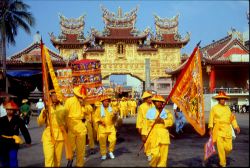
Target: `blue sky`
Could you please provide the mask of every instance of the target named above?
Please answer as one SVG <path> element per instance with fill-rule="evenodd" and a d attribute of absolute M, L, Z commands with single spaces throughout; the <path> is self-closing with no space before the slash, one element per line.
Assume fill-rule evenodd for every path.
<path fill-rule="evenodd" d="M 117 13 L 118 6 L 122 8 L 124 13 L 134 9 L 138 4 L 138 13 L 135 27 L 141 31 L 150 26 L 155 34 L 154 17 L 153 13 L 163 18 L 171 18 L 179 14 L 179 25 L 178 29 L 181 36 L 184 37 L 188 31 L 191 33 L 191 38 L 188 44 L 182 49 L 182 53 L 186 53 L 190 54 L 197 43 L 201 40 L 201 47 L 211 43 L 214 40 L 218 40 L 226 36 L 228 31 L 234 28 L 241 32 L 249 31 L 249 26 L 246 14 L 249 10 L 249 1 L 176 1 L 159 1 L 157 0 L 153 1 L 149 0 L 139 1 L 131 0 L 133 1 L 120 1 L 122 0 L 114 1 L 97 1 L 75 0 L 23 0 L 26 4 L 30 5 L 30 11 L 34 16 L 36 20 L 36 26 L 30 30 L 33 30 L 30 36 L 20 29 L 16 38 L 16 46 L 9 45 L 7 49 L 7 56 L 10 56 L 25 48 L 33 42 L 33 35 L 39 30 L 44 42 L 48 47 L 54 51 L 59 52 L 53 46 L 50 41 L 49 32 L 53 32 L 57 37 L 60 32 L 59 18 L 57 14 L 61 13 L 68 18 L 77 18 L 81 15 L 86 14 L 85 21 L 84 35 L 87 36 L 91 26 L 102 32 L 104 26 L 100 5 L 102 5 L 112 12 Z"/>

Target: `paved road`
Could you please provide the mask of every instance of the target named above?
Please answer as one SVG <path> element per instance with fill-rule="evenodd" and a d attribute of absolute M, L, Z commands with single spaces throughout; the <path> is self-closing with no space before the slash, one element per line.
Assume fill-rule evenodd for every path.
<path fill-rule="evenodd" d="M 114 153 L 116 157 L 113 161 L 109 159 L 105 161 L 100 161 L 100 156 L 98 147 L 96 147 L 97 154 L 92 155 L 87 155 L 86 166 L 91 167 L 148 167 L 148 163 L 146 160 L 146 158 L 142 152 L 137 156 L 141 143 L 139 136 L 135 128 L 135 118 L 129 118 L 124 121 L 122 126 L 118 130 L 119 134 L 115 152 Z M 190 125 L 186 125 L 184 129 L 184 133 L 181 135 L 176 135 L 174 131 L 174 126 L 170 131 L 175 137 L 171 139 L 171 144 L 169 148 L 168 167 L 202 167 L 204 153 L 203 146 L 208 139 L 208 135 L 207 134 L 202 137 L 196 133 Z M 233 143 L 233 150 L 228 159 L 229 167 L 249 167 L 249 114 L 236 114 L 238 122 L 241 128 L 241 134 L 237 136 L 236 140 Z M 23 146 L 22 145 L 19 151 L 19 166 L 24 167 L 40 167 L 44 166 L 44 159 L 43 155 L 42 146 L 40 140 L 43 129 L 36 126 L 36 118 L 34 115 L 31 119 L 31 124 L 29 129 L 32 139 L 32 146 L 28 148 Z M 217 167 L 218 158 L 217 155 L 213 155 L 205 165 L 207 167 Z M 62 166 L 66 166 L 67 162 L 63 156 Z M 207 122 L 207 116 L 206 119 Z"/>

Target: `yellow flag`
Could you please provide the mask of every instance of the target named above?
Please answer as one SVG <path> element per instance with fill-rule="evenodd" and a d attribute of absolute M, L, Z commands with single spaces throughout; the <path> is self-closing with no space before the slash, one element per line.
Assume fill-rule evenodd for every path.
<path fill-rule="evenodd" d="M 174 92 L 172 93 L 171 91 L 171 99 L 180 109 L 183 113 L 187 120 L 201 136 L 205 134 L 205 130 L 204 107 L 203 86 L 202 75 L 201 60 L 200 55 L 200 51 L 198 47 L 198 45 L 194 50 L 187 63 L 177 80 L 175 86 L 172 91 Z"/>
<path fill-rule="evenodd" d="M 61 89 L 59 85 L 58 80 L 55 74 L 53 66 L 51 60 L 48 50 L 46 46 L 43 46 L 43 53 L 45 54 L 46 62 L 48 66 L 49 73 L 51 77 L 52 82 L 54 87 L 54 89 L 56 93 L 57 97 L 59 101 L 63 101 L 63 97 L 64 98 L 62 94 Z"/>

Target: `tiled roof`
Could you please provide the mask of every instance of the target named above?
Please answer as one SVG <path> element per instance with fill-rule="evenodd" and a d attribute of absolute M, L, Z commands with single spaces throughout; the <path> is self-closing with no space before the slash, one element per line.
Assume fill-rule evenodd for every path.
<path fill-rule="evenodd" d="M 230 35 L 224 38 L 214 42 L 206 46 L 201 49 L 202 52 L 206 51 L 208 56 L 206 57 L 210 57 L 217 53 L 219 51 L 228 44 L 228 43 L 232 38 L 232 36 Z"/>
<path fill-rule="evenodd" d="M 28 65 L 33 64 L 41 64 L 41 62 L 34 63 L 30 62 L 25 62 L 18 60 L 13 60 L 15 59 L 11 60 L 6 60 L 6 65 L 26 65 L 30 64 Z M 52 60 L 52 64 L 55 65 L 66 65 L 65 61 L 61 60 Z"/>
<path fill-rule="evenodd" d="M 78 34 L 65 34 L 66 38 L 65 40 L 58 41 L 60 40 L 51 38 L 51 43 L 52 41 L 53 45 L 58 45 L 56 44 L 60 45 L 60 44 L 64 45 L 71 44 L 71 45 L 73 44 L 77 45 L 81 44 L 79 45 L 85 44 L 89 42 L 89 39 L 86 39 L 82 40 L 78 39 Z"/>
<path fill-rule="evenodd" d="M 89 52 L 103 52 L 106 51 L 102 48 L 92 47 L 93 48 L 89 47 L 84 51 Z"/>
<path fill-rule="evenodd" d="M 157 51 L 158 49 L 157 48 L 147 47 L 140 47 L 136 50 L 139 51 Z"/>
<path fill-rule="evenodd" d="M 232 35 L 229 35 L 225 37 L 206 46 L 201 49 L 201 51 L 203 55 L 203 57 L 209 58 L 214 60 L 219 59 L 225 59 L 221 57 L 223 56 L 224 52 L 225 53 L 235 45 L 241 46 L 240 47 L 243 55 L 243 52 L 245 52 L 245 54 L 249 53 L 248 49 L 236 38 L 234 38 L 233 40 Z"/>
<path fill-rule="evenodd" d="M 231 41 L 226 45 L 222 48 L 221 49 L 220 51 L 213 56 L 212 57 L 213 60 L 218 59 L 223 59 L 225 56 L 222 55 L 227 52 L 229 49 L 233 48 L 233 46 L 235 46 L 239 45 L 242 49 L 241 51 L 245 52 L 243 53 L 245 54 L 249 53 L 249 52 L 244 45 L 240 42 L 238 41 L 240 40 L 235 39 Z"/>
<path fill-rule="evenodd" d="M 136 39 L 145 39 L 146 37 L 146 35 L 142 36 L 134 36 L 131 34 L 132 28 L 109 28 L 110 34 L 109 36 L 96 36 L 97 39 L 117 39 L 121 40 L 132 39 L 138 40 Z"/>
<path fill-rule="evenodd" d="M 33 43 L 24 49 L 15 54 L 11 56 L 6 60 L 6 64 L 9 65 L 27 65 L 38 64 L 42 63 L 40 61 L 38 62 L 26 62 L 21 59 L 22 56 L 26 54 L 28 54 L 32 56 L 41 56 L 41 54 L 40 43 L 36 42 L 34 43 Z M 65 65 L 65 63 L 60 55 L 49 49 L 48 48 L 49 55 L 50 53 L 52 63 L 55 65 Z"/>
<path fill-rule="evenodd" d="M 227 65 L 233 64 L 242 65 L 249 64 L 249 62 L 231 62 L 230 58 L 229 56 L 233 54 L 249 54 L 249 52 L 247 49 L 237 38 L 233 39 L 232 36 L 233 35 L 228 35 L 228 36 L 224 38 L 214 42 L 202 48 L 201 47 L 201 52 L 202 62 L 209 64 L 219 65 L 224 64 L 229 64 Z M 170 70 L 168 69 L 167 68 L 166 73 L 171 75 L 179 72 L 183 69 L 187 62 L 189 57 L 185 57 L 187 56 L 181 58 L 182 64 L 174 70 Z M 233 46 L 238 46 L 241 48 L 235 47 Z"/>
<path fill-rule="evenodd" d="M 36 42 L 34 43 L 33 43 L 24 49 L 13 55 L 9 57 L 10 60 L 14 60 L 18 59 L 23 55 L 29 53 L 36 54 L 40 54 L 40 43 Z M 56 59 L 61 60 L 63 59 L 60 55 L 49 49 L 48 48 L 49 54 L 50 54 L 52 58 Z M 34 49 L 38 49 L 38 51 L 33 51 L 31 50 L 36 50 Z"/>
<path fill-rule="evenodd" d="M 188 39 L 181 41 L 181 40 L 179 41 L 175 39 L 175 34 L 163 34 L 162 37 L 163 39 L 160 41 L 156 40 L 152 40 L 152 42 L 150 43 L 155 44 L 179 44 L 186 45 L 189 41 L 189 39 Z"/>

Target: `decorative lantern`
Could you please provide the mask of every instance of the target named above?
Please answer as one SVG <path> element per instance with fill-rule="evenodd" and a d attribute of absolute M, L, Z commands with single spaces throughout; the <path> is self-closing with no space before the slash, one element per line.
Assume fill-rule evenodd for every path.
<path fill-rule="evenodd" d="M 72 71 L 73 83 L 74 86 L 83 85 L 87 90 L 87 100 L 90 104 L 98 100 L 99 99 L 99 95 L 102 95 L 104 91 L 104 89 L 102 85 L 101 66 L 101 64 L 99 60 L 89 59 L 81 59 L 83 60 L 78 60 L 73 62 L 71 66 Z"/>

